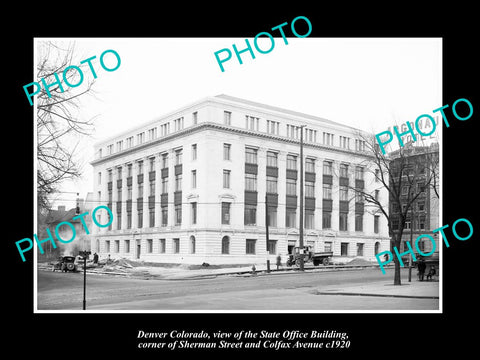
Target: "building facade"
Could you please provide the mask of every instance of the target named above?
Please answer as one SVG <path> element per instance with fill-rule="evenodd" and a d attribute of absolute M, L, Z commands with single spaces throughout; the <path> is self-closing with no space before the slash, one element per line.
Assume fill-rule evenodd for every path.
<path fill-rule="evenodd" d="M 375 253 L 390 249 L 386 219 L 365 211 L 362 199 L 355 196 L 354 186 L 376 190 L 388 205 L 388 194 L 363 167 L 369 156 L 361 139 L 359 130 L 316 117 L 225 95 L 203 99 L 137 128 L 96 144 L 95 158 L 91 163 L 94 169 L 94 193 L 98 204 L 107 205 L 115 216 L 109 228 L 96 228 L 91 247 L 101 256 L 121 257 L 166 263 L 211 264 L 241 264 L 264 263 L 269 254 L 286 256 L 299 241 L 299 150 L 301 125 L 304 125 L 304 245 L 309 245 L 316 251 L 333 251 L 334 256 L 357 257 L 375 260 Z M 106 210 L 97 212 L 99 223 L 108 223 Z M 266 220 L 269 228 L 269 242 L 266 244 Z"/>
<path fill-rule="evenodd" d="M 439 165 L 439 142 L 433 142 L 428 146 L 414 146 L 410 143 L 405 145 L 401 152 L 397 151 L 390 153 L 390 171 L 392 175 L 390 182 L 390 188 L 394 189 L 399 184 L 400 199 L 402 210 L 398 204 L 391 200 L 389 204 L 393 232 L 399 231 L 400 225 L 399 213 L 405 210 L 409 192 L 419 194 L 406 213 L 406 219 L 399 251 L 404 252 L 409 250 L 406 242 L 410 243 L 413 249 L 416 240 L 420 235 L 429 234 L 434 238 L 435 244 L 426 238 L 419 239 L 418 247 L 423 254 L 430 254 L 429 258 L 438 261 L 439 257 L 439 232 L 432 233 L 432 230 L 439 228 L 440 224 L 439 210 L 440 206 L 439 199 L 440 170 Z"/>

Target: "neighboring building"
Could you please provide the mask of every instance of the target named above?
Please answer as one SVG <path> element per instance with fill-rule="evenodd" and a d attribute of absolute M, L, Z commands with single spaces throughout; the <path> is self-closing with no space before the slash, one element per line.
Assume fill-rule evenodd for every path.
<path fill-rule="evenodd" d="M 355 196 L 352 186 L 371 188 L 378 187 L 373 175 L 363 167 L 369 157 L 359 130 L 317 117 L 224 95 L 199 100 L 159 119 L 96 144 L 95 158 L 91 163 L 94 169 L 94 192 L 96 204 L 108 205 L 115 217 L 108 228 L 93 227 L 92 249 L 102 256 L 125 257 L 167 263 L 253 264 L 265 262 L 267 254 L 282 254 L 283 260 L 299 241 L 299 152 L 300 126 L 304 124 L 304 182 L 305 210 L 304 245 L 310 245 L 317 251 L 333 251 L 335 256 L 356 257 L 375 260 L 375 253 L 390 249 L 386 219 L 364 211 L 363 200 Z M 268 204 L 269 226 L 269 241 L 267 249 L 265 230 L 266 199 Z M 108 213 L 102 210 L 97 213 L 99 223 L 108 223 Z M 383 188 L 378 191 L 387 206 L 389 197 Z"/>
<path fill-rule="evenodd" d="M 439 147 L 437 141 L 427 146 L 414 146 L 411 144 L 406 144 L 402 150 L 403 158 L 401 160 L 398 150 L 390 154 L 390 171 L 392 175 L 389 186 L 393 188 L 392 181 L 393 179 L 398 185 L 399 173 L 395 173 L 395 167 L 402 163 L 405 168 L 402 172 L 403 176 L 403 185 L 401 189 L 401 199 L 405 207 L 405 200 L 408 195 L 408 189 L 411 182 L 415 192 L 420 194 L 408 212 L 405 225 L 402 236 L 402 240 L 399 252 L 409 251 L 405 241 L 411 242 L 411 246 L 415 250 L 415 241 L 420 235 L 427 234 L 431 235 L 435 239 L 436 245 L 436 249 L 431 256 L 438 259 L 439 245 L 439 232 L 433 233 L 431 231 L 438 228 L 442 225 L 439 222 Z M 392 224 L 392 231 L 398 231 L 399 227 L 399 214 L 400 210 L 399 206 L 390 200 L 390 212 Z M 418 244 L 419 249 L 426 254 L 430 253 L 433 249 L 433 245 L 431 241 L 426 238 L 422 238 Z M 412 180 L 408 181 L 408 175 Z"/>
<path fill-rule="evenodd" d="M 87 195 L 87 202 L 82 199 L 77 199 L 78 209 L 74 208 L 67 210 L 64 205 L 60 205 L 55 209 L 48 210 L 46 215 L 39 214 L 38 219 L 38 226 L 37 235 L 40 241 L 49 237 L 46 229 L 48 228 L 55 242 L 56 248 L 54 248 L 51 241 L 47 241 L 41 244 L 45 254 L 37 253 L 40 259 L 49 260 L 55 258 L 61 255 L 78 255 L 78 250 L 89 250 L 91 241 L 84 228 L 80 218 L 73 220 L 77 215 L 86 212 L 91 213 L 92 205 L 88 200 L 89 195 Z M 68 222 L 72 224 L 75 230 L 75 236 L 71 242 L 63 243 L 57 239 L 55 231 L 56 227 L 63 222 Z M 68 225 L 62 224 L 58 229 L 58 234 L 62 240 L 67 241 L 73 237 L 73 231 Z M 82 217 L 85 223 L 90 232 L 93 227 L 90 215 Z"/>

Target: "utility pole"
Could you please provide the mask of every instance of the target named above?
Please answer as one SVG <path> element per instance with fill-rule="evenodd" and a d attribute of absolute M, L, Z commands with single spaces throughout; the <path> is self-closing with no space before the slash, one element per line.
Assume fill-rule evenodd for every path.
<path fill-rule="evenodd" d="M 269 242 L 269 224 L 268 205 L 268 198 L 266 193 L 265 196 L 265 219 L 266 237 L 266 241 L 267 261 L 267 271 L 269 274 L 270 270 L 270 263 L 268 246 Z"/>
<path fill-rule="evenodd" d="M 300 262 L 300 271 L 304 271 L 304 243 L 303 234 L 304 218 L 303 214 L 304 202 L 304 195 L 303 184 L 304 180 L 303 167 L 303 130 L 306 125 L 301 125 L 300 128 L 300 202 L 299 231 L 299 242 L 300 258 L 299 256 Z"/>

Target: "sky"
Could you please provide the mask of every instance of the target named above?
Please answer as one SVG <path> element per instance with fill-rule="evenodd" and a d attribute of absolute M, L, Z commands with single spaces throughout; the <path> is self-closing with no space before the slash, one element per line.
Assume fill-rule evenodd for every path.
<path fill-rule="evenodd" d="M 205 97 L 225 94 L 316 116 L 378 134 L 393 125 L 415 120 L 421 114 L 433 115 L 432 110 L 442 106 L 442 39 L 436 38 L 288 38 L 288 44 L 280 37 L 275 39 L 273 50 L 266 54 L 258 53 L 253 44 L 253 39 L 249 39 L 255 55 L 254 60 L 248 51 L 241 54 L 243 64 L 239 63 L 233 51 L 232 43 L 240 50 L 247 46 L 244 38 L 36 38 L 36 44 L 46 40 L 60 44 L 75 43 L 75 57 L 71 64 L 78 65 L 85 59 L 96 56 L 92 63 L 98 76 L 94 85 L 95 95 L 82 98 L 79 116 L 85 119 L 94 118 L 95 129 L 91 137 L 79 137 L 79 159 L 83 170 L 81 179 L 65 182 L 61 187 L 62 192 L 55 197 L 54 206 L 65 205 L 68 209 L 75 205 L 76 191 L 82 199 L 93 190 L 92 166 L 88 163 L 93 159 L 93 144 L 104 139 L 158 118 L 176 109 Z M 103 70 L 99 63 L 100 54 L 109 49 L 115 50 L 122 59 L 118 70 L 110 72 Z M 223 64 L 225 71 L 221 71 L 213 53 L 227 47 L 232 53 L 232 58 Z M 110 52 L 104 59 L 108 68 L 116 65 L 115 57 Z M 261 49 L 267 49 L 271 46 L 269 38 L 260 38 L 258 44 Z M 84 67 L 85 74 L 84 85 L 90 74 L 88 67 Z"/>

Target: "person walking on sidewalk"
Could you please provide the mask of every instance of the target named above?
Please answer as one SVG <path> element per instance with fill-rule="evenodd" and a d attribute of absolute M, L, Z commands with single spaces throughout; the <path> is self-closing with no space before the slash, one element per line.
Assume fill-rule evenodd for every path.
<path fill-rule="evenodd" d="M 276 259 L 276 263 L 277 269 L 278 271 L 280 266 L 281 268 L 281 255 L 279 254 Z"/>
<path fill-rule="evenodd" d="M 424 276 L 426 268 L 426 264 L 424 260 L 422 259 L 420 259 L 418 263 L 418 268 L 419 280 L 422 281 L 424 280 Z"/>

